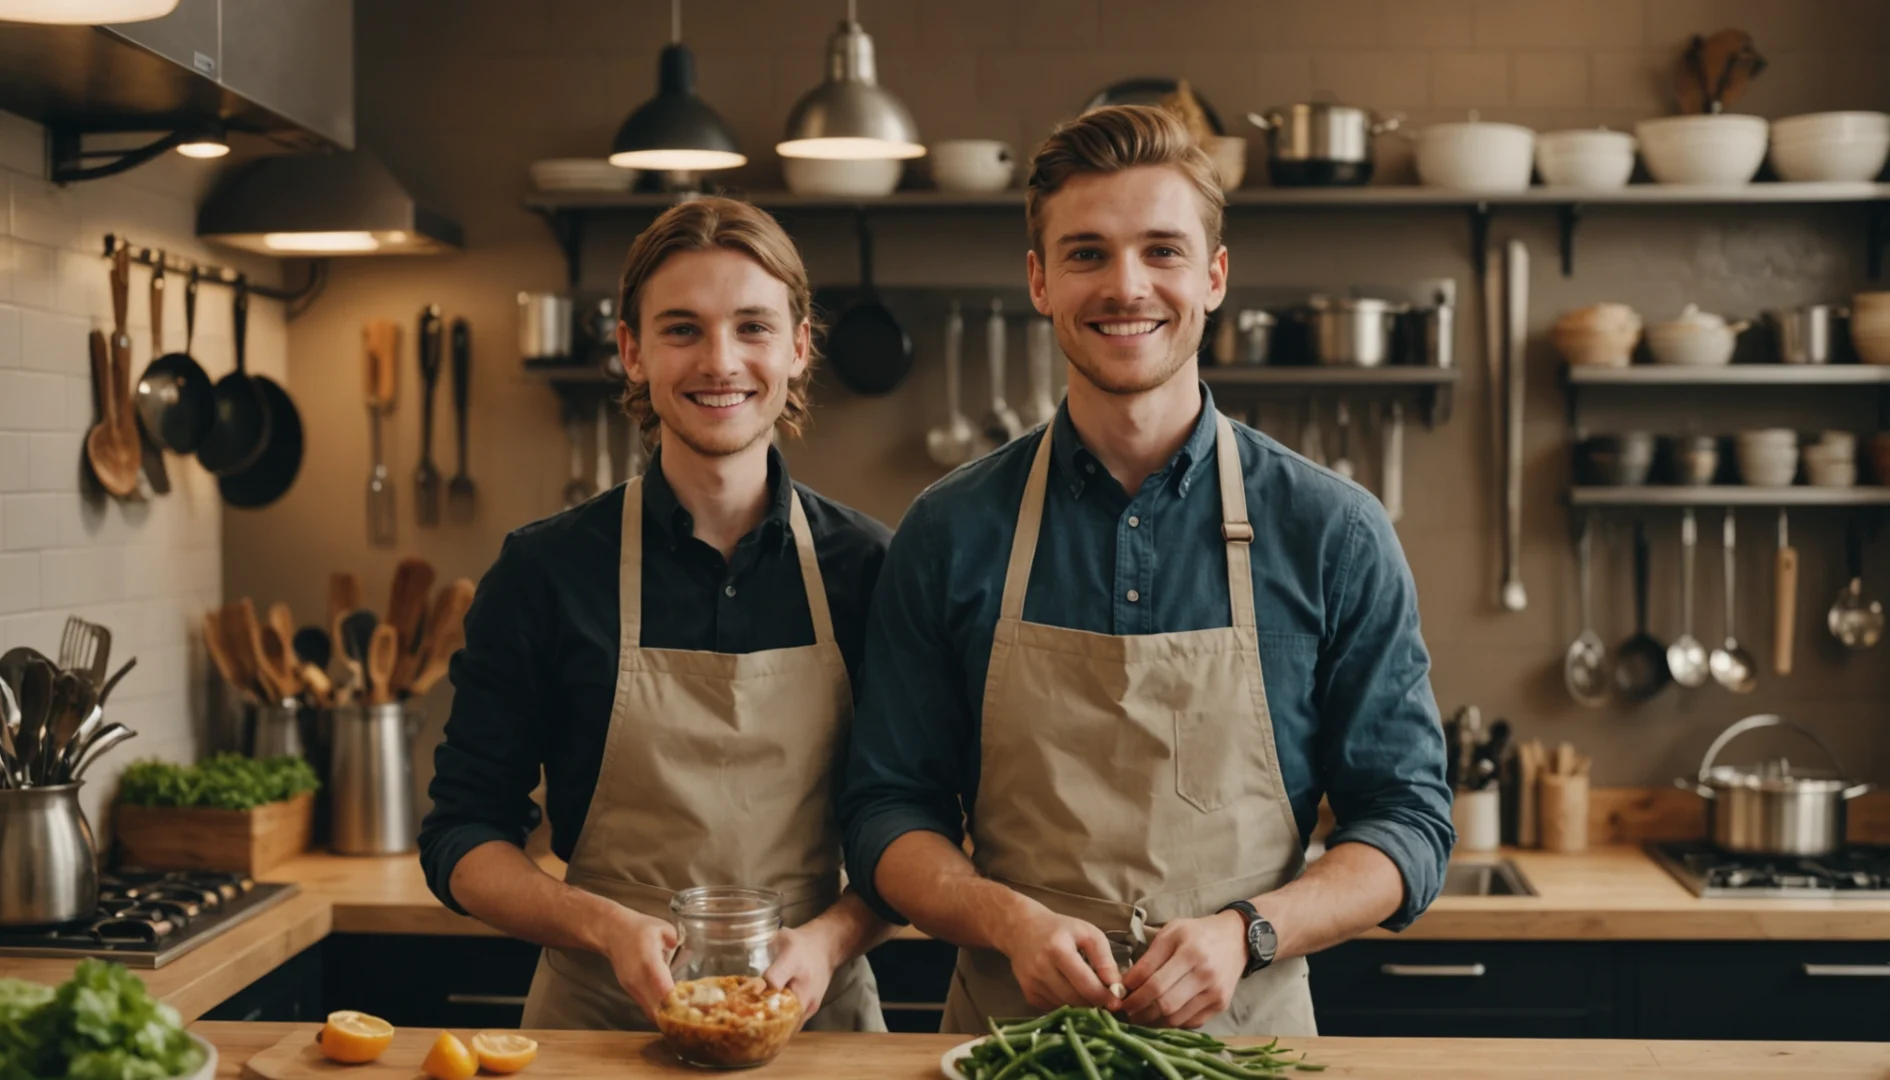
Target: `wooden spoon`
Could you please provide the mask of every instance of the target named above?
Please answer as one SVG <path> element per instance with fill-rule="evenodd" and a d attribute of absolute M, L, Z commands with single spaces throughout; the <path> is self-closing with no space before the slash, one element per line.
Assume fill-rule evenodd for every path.
<path fill-rule="evenodd" d="M 202 631 L 206 648 L 216 669 L 230 687 L 246 700 L 253 701 L 255 697 L 252 687 L 243 679 L 240 671 L 224 641 L 220 618 L 220 608 L 205 612 L 202 618 Z"/>
<path fill-rule="evenodd" d="M 262 666 L 267 672 L 278 693 L 278 701 L 298 696 L 302 688 L 298 669 L 300 665 L 295 658 L 289 641 L 283 637 L 275 625 L 271 624 L 260 627 Z"/>
<path fill-rule="evenodd" d="M 407 558 L 399 562 L 392 585 L 387 613 L 383 623 L 391 625 L 397 633 L 398 665 L 390 675 L 404 671 L 409 679 L 421 662 L 415 655 L 420 648 L 430 597 L 436 574 L 431 564 L 420 558 Z"/>
<path fill-rule="evenodd" d="M 295 658 L 293 643 L 296 628 L 291 609 L 285 602 L 277 601 L 269 606 L 265 615 L 267 625 L 275 629 L 289 652 L 290 658 Z"/>
<path fill-rule="evenodd" d="M 393 685 L 397 693 L 405 691 L 415 683 L 419 672 L 429 665 L 445 632 L 451 627 L 457 627 L 461 622 L 473 599 L 476 587 L 471 580 L 462 578 L 454 581 L 438 593 L 422 633 L 419 648 L 412 653 L 403 653 L 397 666 Z"/>
<path fill-rule="evenodd" d="M 88 431 L 85 445 L 87 459 L 102 487 L 113 496 L 127 498 L 137 493 L 140 455 L 135 445 L 128 445 L 121 439 L 122 429 L 116 419 L 117 399 L 113 386 L 113 374 L 105 333 L 94 330 L 90 336 L 91 363 L 100 409 L 100 421 Z"/>
<path fill-rule="evenodd" d="M 263 660 L 261 629 L 252 601 L 247 597 L 223 608 L 223 630 L 225 647 L 247 684 L 254 686 L 266 701 L 272 704 L 280 700 Z"/>
<path fill-rule="evenodd" d="M 366 665 L 368 676 L 370 704 L 384 704 L 392 702 L 392 678 L 398 656 L 400 637 L 393 625 L 382 623 L 375 630 L 370 642 Z"/>

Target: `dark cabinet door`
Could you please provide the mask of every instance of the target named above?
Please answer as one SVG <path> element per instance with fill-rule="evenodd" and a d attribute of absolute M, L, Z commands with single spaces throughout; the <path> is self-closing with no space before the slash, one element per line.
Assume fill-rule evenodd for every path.
<path fill-rule="evenodd" d="M 1637 949 L 1638 1036 L 1657 1039 L 1738 1039 L 1778 1041 L 1890 1041 L 1890 942 L 1831 942 L 1797 943 L 1757 942 L 1753 943 L 1649 943 Z"/>
<path fill-rule="evenodd" d="M 867 955 L 874 972 L 888 1029 L 896 1032 L 935 1033 L 939 1030 L 956 956 L 956 947 L 936 940 L 899 940 L 886 942 Z"/>
<path fill-rule="evenodd" d="M 480 1028 L 517 1028 L 540 950 L 535 945 L 509 938 L 340 934 L 325 941 L 323 998 L 326 1010 L 355 1009 L 382 1017 L 397 1026 Z"/>
<path fill-rule="evenodd" d="M 1322 1034 L 1461 1037 L 1604 1037 L 1617 1033 L 1616 961 L 1611 946 L 1587 943 L 1391 941 L 1361 939 L 1310 957 L 1315 1014 Z"/>
<path fill-rule="evenodd" d="M 220 1021 L 253 1022 L 311 1022 L 324 1019 L 326 1015 L 323 1000 L 324 949 L 319 945 L 305 950 L 207 1012 L 201 1019 Z"/>

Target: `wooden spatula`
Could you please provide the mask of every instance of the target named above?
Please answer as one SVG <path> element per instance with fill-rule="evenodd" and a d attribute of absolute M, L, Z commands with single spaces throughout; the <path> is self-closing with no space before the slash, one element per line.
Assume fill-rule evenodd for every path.
<path fill-rule="evenodd" d="M 394 682 L 396 693 L 412 690 L 416 694 L 426 693 L 419 685 L 421 674 L 437 666 L 443 668 L 435 681 L 444 673 L 444 666 L 463 642 L 462 620 L 474 597 L 475 585 L 470 579 L 461 578 L 454 581 L 439 592 L 427 621 L 420 648 L 416 653 L 403 655 L 397 668 Z"/>
<path fill-rule="evenodd" d="M 105 333 L 94 330 L 90 336 L 91 364 L 100 411 L 100 421 L 88 431 L 85 446 L 87 460 L 103 489 L 115 497 L 126 498 L 136 495 L 141 456 L 135 442 L 128 444 L 123 438 L 123 428 L 117 417 L 118 397 L 113 387 L 114 378 L 109 346 Z"/>
<path fill-rule="evenodd" d="M 429 601 L 436 576 L 434 568 L 424 559 L 406 558 L 398 564 L 391 589 L 388 610 L 382 624 L 390 624 L 396 629 L 400 656 L 404 658 L 418 650 L 428 610 Z"/>
<path fill-rule="evenodd" d="M 371 639 L 366 663 L 369 691 L 369 704 L 387 704 L 393 701 L 392 678 L 399 651 L 399 636 L 394 627 L 383 622 L 376 629 Z"/>
<path fill-rule="evenodd" d="M 221 609 L 214 609 L 203 614 L 202 621 L 202 631 L 206 648 L 216 669 L 229 686 L 245 701 L 253 702 L 257 699 L 253 686 L 245 680 L 241 670 L 232 657 L 225 643 L 220 617 Z"/>

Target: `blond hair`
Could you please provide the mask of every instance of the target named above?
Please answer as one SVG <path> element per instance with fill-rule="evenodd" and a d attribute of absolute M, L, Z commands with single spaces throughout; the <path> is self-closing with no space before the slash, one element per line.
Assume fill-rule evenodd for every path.
<path fill-rule="evenodd" d="M 1215 167 L 1180 119 L 1161 107 L 1124 105 L 1098 108 L 1056 126 L 1032 159 L 1026 189 L 1026 215 L 1032 249 L 1042 256 L 1044 202 L 1074 176 L 1084 174 L 1108 174 L 1144 166 L 1170 166 L 1179 170 L 1201 197 L 1203 225 L 1211 251 L 1221 245 L 1225 200 Z"/>
<path fill-rule="evenodd" d="M 796 246 L 772 216 L 751 204 L 727 198 L 705 197 L 684 202 L 665 211 L 632 242 L 620 280 L 618 312 L 633 338 L 640 340 L 640 303 L 646 283 L 672 254 L 724 249 L 746 255 L 787 287 L 792 324 L 813 323 L 810 281 Z M 809 394 L 817 352 L 811 332 L 807 367 L 787 384 L 785 407 L 775 426 L 788 436 L 799 436 L 810 417 Z M 636 422 L 646 445 L 654 445 L 661 422 L 653 407 L 647 382 L 630 381 L 621 402 L 624 411 Z"/>

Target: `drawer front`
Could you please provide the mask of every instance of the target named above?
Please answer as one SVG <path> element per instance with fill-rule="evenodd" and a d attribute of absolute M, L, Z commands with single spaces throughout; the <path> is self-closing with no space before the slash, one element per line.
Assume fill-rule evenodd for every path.
<path fill-rule="evenodd" d="M 1838 1041 L 1890 1041 L 1890 946 L 1890 942 L 1765 943 L 1678 943 L 1642 945 L 1637 960 L 1639 1037 L 1665 1039 L 1738 1039 Z"/>
<path fill-rule="evenodd" d="M 1365 940 L 1351 942 L 1311 957 L 1311 989 L 1318 1015 L 1407 1010 L 1424 1011 L 1605 1010 L 1612 1007 L 1612 952 L 1607 946 L 1588 943 L 1469 942 Z"/>
<path fill-rule="evenodd" d="M 537 946 L 510 938 L 343 934 L 324 941 L 324 999 L 327 1010 L 356 1009 L 380 1016 L 397 1026 L 486 1027 L 517 1027 L 540 951 Z M 399 978 L 387 978 L 387 972 L 399 972 Z"/>
<path fill-rule="evenodd" d="M 889 1014 L 899 1006 L 911 1005 L 942 1006 L 949 988 L 957 951 L 954 946 L 935 940 L 893 940 L 871 951 L 867 957 L 876 977 L 881 1000 L 888 1005 Z"/>
<path fill-rule="evenodd" d="M 1538 1012 L 1494 1011 L 1396 1010 L 1361 1012 L 1334 1010 L 1315 1013 L 1320 1036 L 1431 1038 L 1603 1038 L 1616 1036 L 1610 1016 L 1578 1011 L 1548 1011 Z"/>
<path fill-rule="evenodd" d="M 324 1019 L 327 1013 L 323 1008 L 323 951 L 317 946 L 305 950 L 208 1011 L 200 1018 L 205 1020 L 243 1022 L 310 1022 Z"/>

